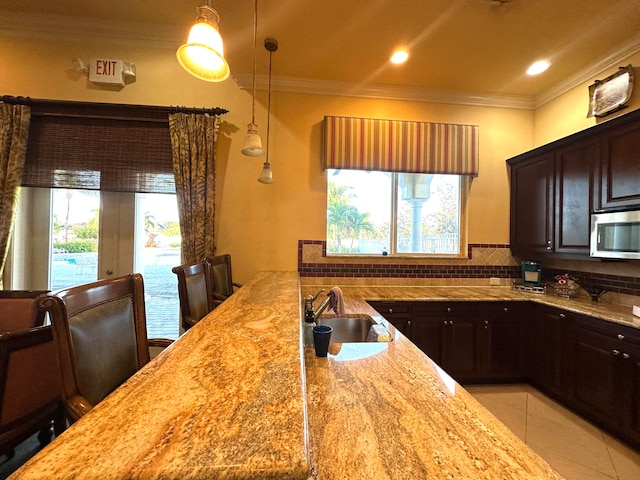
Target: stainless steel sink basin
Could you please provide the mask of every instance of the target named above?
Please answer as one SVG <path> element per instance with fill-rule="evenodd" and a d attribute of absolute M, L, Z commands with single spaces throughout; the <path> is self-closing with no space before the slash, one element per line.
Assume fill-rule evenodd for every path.
<path fill-rule="evenodd" d="M 330 342 L 335 343 L 367 342 L 367 339 L 371 326 L 377 324 L 369 315 L 346 315 L 338 317 L 319 317 L 316 323 L 319 325 L 327 325 L 333 327 Z"/>

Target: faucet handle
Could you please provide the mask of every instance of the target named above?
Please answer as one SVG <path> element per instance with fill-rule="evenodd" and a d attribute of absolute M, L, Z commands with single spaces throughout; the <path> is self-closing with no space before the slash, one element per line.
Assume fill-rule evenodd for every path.
<path fill-rule="evenodd" d="M 316 293 L 316 295 L 312 297 L 312 302 L 316 300 L 319 295 L 325 291 L 325 289 L 321 289 L 320 291 Z"/>

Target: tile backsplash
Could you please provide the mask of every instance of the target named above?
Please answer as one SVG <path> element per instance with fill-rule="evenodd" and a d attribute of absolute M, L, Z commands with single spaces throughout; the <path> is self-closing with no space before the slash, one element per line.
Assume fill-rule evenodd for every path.
<path fill-rule="evenodd" d="M 509 245 L 501 244 L 469 244 L 466 258 L 441 258 L 366 256 L 347 255 L 327 256 L 325 240 L 298 240 L 298 272 L 304 285 L 323 285 L 327 283 L 339 283 L 345 285 L 358 285 L 371 284 L 400 286 L 404 285 L 421 286 L 479 286 L 493 285 L 509 286 L 521 278 L 520 259 L 512 257 Z M 639 300 L 625 297 L 640 297 L 640 262 L 629 262 L 615 263 L 580 261 L 550 260 L 543 261 L 543 280 L 553 282 L 553 277 L 560 273 L 568 273 L 579 279 L 607 290 L 607 299 L 616 303 L 626 303 Z"/>

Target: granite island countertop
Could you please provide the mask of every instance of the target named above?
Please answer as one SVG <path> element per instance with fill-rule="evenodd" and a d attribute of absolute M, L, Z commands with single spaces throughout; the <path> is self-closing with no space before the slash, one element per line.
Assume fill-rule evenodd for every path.
<path fill-rule="evenodd" d="M 259 274 L 203 319 L 12 475 L 12 480 L 75 479 L 97 480 L 124 479 L 306 479 L 309 475 L 308 444 L 300 337 L 300 309 L 298 275 L 294 272 L 265 273 Z"/>
<path fill-rule="evenodd" d="M 441 479 L 555 479 L 563 478 L 404 336 L 389 326 L 395 336 L 393 342 L 331 344 L 327 358 L 317 358 L 312 348 L 305 351 L 307 401 L 312 469 L 316 479 L 399 479 L 418 478 Z M 366 313 L 388 325 L 364 300 L 412 300 L 470 299 L 471 292 L 436 291 L 406 292 L 406 288 L 382 287 L 377 293 L 366 287 L 343 287 L 346 314 Z M 317 287 L 302 287 L 302 295 L 319 291 Z M 504 300 L 503 292 L 496 295 L 496 299 Z"/>
<path fill-rule="evenodd" d="M 301 290 L 296 272 L 265 272 L 258 275 L 86 415 L 18 470 L 11 479 L 152 479 L 257 478 L 380 479 L 391 478 L 556 479 L 561 477 L 404 336 L 394 331 L 394 341 L 389 343 L 331 344 L 329 358 L 317 359 L 312 350 L 301 348 Z M 470 298 L 471 291 L 432 292 L 402 289 L 404 297 L 395 292 L 345 288 L 345 305 L 351 313 L 370 313 L 378 322 L 383 320 L 364 299 L 417 299 Z M 506 290 L 492 290 L 488 297 L 505 300 Z"/>

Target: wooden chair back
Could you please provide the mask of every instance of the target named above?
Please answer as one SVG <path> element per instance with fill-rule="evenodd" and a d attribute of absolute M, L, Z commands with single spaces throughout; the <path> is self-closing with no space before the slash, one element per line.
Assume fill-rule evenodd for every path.
<path fill-rule="evenodd" d="M 41 444 L 47 443 L 51 437 L 52 422 L 57 436 L 65 429 L 65 424 L 60 374 L 56 358 L 51 326 L 47 325 L 13 332 L 4 332 L 0 334 L 0 453 L 12 456 L 14 447 L 38 431 Z"/>
<path fill-rule="evenodd" d="M 178 291 L 182 323 L 183 328 L 187 330 L 193 326 L 221 302 L 213 299 L 212 269 L 210 264 L 205 261 L 180 265 L 172 268 L 172 272 L 176 274 L 178 282 Z"/>
<path fill-rule="evenodd" d="M 43 325 L 45 317 L 44 312 L 40 312 L 37 308 L 36 298 L 42 294 L 47 293 L 47 290 L 0 290 L 0 333 L 3 332 L 25 330 L 37 326 Z"/>
<path fill-rule="evenodd" d="M 213 282 L 213 299 L 224 300 L 233 294 L 236 288 L 239 288 L 243 285 L 233 282 L 232 276 L 231 255 L 229 254 L 223 254 L 214 256 L 204 257 L 203 261 L 207 262 L 211 265 Z"/>
<path fill-rule="evenodd" d="M 152 341 L 147 339 L 143 277 L 139 274 L 130 274 L 124 276 L 102 280 L 50 293 L 39 298 L 39 308 L 49 313 L 62 375 L 63 395 L 68 419 L 73 422 L 88 412 L 98 403 L 150 361 L 149 345 L 168 346 L 172 341 L 163 339 Z"/>

